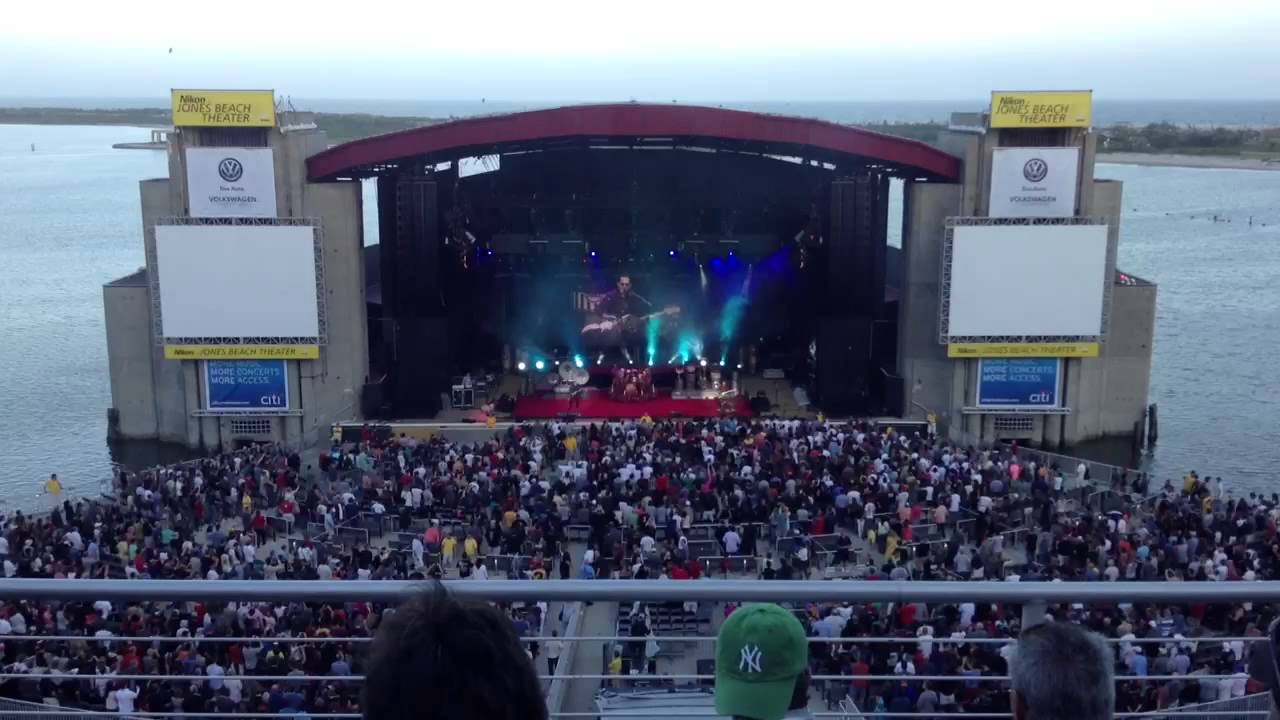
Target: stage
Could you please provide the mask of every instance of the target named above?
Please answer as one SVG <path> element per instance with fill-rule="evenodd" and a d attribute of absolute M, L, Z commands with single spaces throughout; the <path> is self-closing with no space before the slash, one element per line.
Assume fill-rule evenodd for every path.
<path fill-rule="evenodd" d="M 720 416 L 721 401 L 716 399 L 671 397 L 671 391 L 659 389 L 655 399 L 631 402 L 612 400 L 606 390 L 588 389 L 576 407 L 570 408 L 570 400 L 567 395 L 545 392 L 523 396 L 516 401 L 513 417 L 518 420 L 549 419 L 569 413 L 581 418 L 638 418 L 646 416 L 656 420 L 678 416 L 692 418 L 707 418 Z M 740 417 L 753 416 L 748 400 L 740 395 L 733 398 L 733 415 Z"/>

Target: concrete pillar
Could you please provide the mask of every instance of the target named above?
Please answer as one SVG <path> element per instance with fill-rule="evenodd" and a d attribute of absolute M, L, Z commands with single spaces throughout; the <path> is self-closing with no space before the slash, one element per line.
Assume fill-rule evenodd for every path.
<path fill-rule="evenodd" d="M 947 358 L 945 346 L 938 342 L 940 285 L 940 263 L 945 217 L 958 214 L 962 187 L 955 184 L 906 182 L 904 188 L 903 258 L 903 289 L 899 306 L 899 374 L 904 378 L 904 410 L 909 417 L 923 419 L 929 412 L 937 415 L 940 432 L 947 432 L 962 422 L 955 401 L 955 363 Z"/>

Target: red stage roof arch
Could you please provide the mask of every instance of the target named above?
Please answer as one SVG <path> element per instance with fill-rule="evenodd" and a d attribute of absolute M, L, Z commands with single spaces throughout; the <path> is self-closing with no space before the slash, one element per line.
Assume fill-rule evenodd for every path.
<path fill-rule="evenodd" d="M 308 177 L 312 182 L 371 176 L 388 167 L 414 161 L 436 161 L 522 149 L 527 150 L 579 138 L 595 144 L 665 140 L 674 145 L 710 145 L 755 152 L 820 159 L 851 159 L 863 164 L 880 166 L 890 173 L 906 177 L 956 181 L 960 178 L 961 160 L 923 142 L 814 119 L 697 106 L 627 103 L 573 106 L 462 119 L 361 139 L 330 148 L 307 159 Z"/>

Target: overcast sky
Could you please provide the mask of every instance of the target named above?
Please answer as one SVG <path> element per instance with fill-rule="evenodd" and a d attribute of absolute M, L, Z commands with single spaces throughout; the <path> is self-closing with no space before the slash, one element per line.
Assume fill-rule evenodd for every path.
<path fill-rule="evenodd" d="M 11 0 L 0 19 L 0 96 L 163 97 L 169 88 L 273 88 L 281 95 L 315 98 L 550 100 L 797 100 L 976 99 L 993 89 L 1094 88 L 1097 98 L 1280 98 L 1280 0 L 1071 0 L 1067 2 L 954 0 L 759 0 L 529 1 L 405 0 L 158 2 L 147 0 Z"/>

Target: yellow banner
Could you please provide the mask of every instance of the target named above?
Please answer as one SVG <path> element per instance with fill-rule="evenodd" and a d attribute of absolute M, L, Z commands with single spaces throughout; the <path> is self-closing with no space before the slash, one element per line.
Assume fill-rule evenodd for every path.
<path fill-rule="evenodd" d="M 1057 92 L 996 92 L 992 92 L 990 127 L 995 128 L 1062 128 L 1073 127 L 1086 128 L 1091 126 L 1091 91 Z"/>
<path fill-rule="evenodd" d="M 251 345 L 168 345 L 164 347 L 165 358 L 173 360 L 242 359 L 293 359 L 298 360 L 319 358 L 320 349 L 318 345 L 307 345 L 275 345 L 271 346 Z"/>
<path fill-rule="evenodd" d="M 272 90 L 171 90 L 173 123 L 174 127 L 273 127 L 275 123 L 274 95 Z"/>
<path fill-rule="evenodd" d="M 953 343 L 948 345 L 948 358 L 997 358 L 1020 357 L 1062 357 L 1093 358 L 1099 355 L 1100 344 L 1095 342 L 1072 342 L 1068 343 Z"/>

